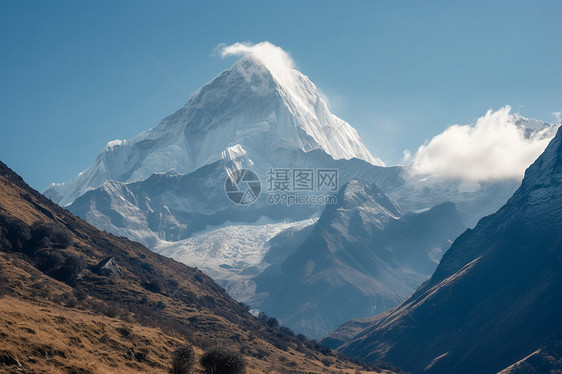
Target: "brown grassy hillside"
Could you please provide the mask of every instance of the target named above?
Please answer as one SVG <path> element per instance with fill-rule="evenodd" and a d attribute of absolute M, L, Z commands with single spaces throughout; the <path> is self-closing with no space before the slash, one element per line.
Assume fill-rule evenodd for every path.
<path fill-rule="evenodd" d="M 372 372 L 336 357 L 329 351 L 284 328 L 277 327 L 275 321 L 252 316 L 246 307 L 231 299 L 221 287 L 200 271 L 154 253 L 137 243 L 102 232 L 58 206 L 31 188 L 5 165 L 0 162 L 0 372 L 29 373 L 124 373 L 135 372 L 166 373 L 170 370 L 171 352 L 182 343 L 192 344 L 198 356 L 206 349 L 218 346 L 227 347 L 242 353 L 248 362 L 248 373 L 339 373 Z M 107 258 L 113 258 L 108 269 L 100 269 L 98 264 Z"/>

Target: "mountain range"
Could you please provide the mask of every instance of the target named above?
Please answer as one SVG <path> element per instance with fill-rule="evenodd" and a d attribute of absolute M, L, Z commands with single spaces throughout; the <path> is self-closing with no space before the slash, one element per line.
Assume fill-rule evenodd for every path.
<path fill-rule="evenodd" d="M 328 350 L 278 325 L 277 320 L 263 315 L 255 316 L 249 313 L 248 308 L 232 299 L 226 291 L 201 271 L 157 254 L 137 243 L 101 231 L 65 210 L 28 186 L 17 174 L 0 161 L 0 371 L 4 373 L 140 373 L 170 373 L 173 351 L 185 344 L 193 346 L 197 359 L 206 350 L 216 347 L 228 348 L 245 356 L 248 374 L 267 373 L 351 373 L 361 370 L 371 373 L 391 373 L 387 370 L 354 364 L 334 355 Z"/>
<path fill-rule="evenodd" d="M 348 320 L 350 315 L 365 317 L 396 305 L 407 297 L 429 277 L 454 238 L 463 231 L 464 225 L 453 203 L 445 203 L 422 213 L 403 213 L 398 204 L 375 185 L 353 180 L 340 188 L 336 204 L 328 205 L 322 215 L 300 240 L 301 244 L 291 251 L 285 242 L 270 251 L 269 256 L 283 254 L 284 259 L 270 260 L 272 264 L 254 279 L 256 290 L 253 303 L 259 309 L 276 316 L 285 323 L 312 336 L 323 336 Z"/>
<path fill-rule="evenodd" d="M 544 152 L 526 171 L 522 184 L 505 205 L 495 213 L 480 220 L 474 229 L 468 230 L 456 239 L 429 280 L 400 305 L 386 312 L 367 319 L 347 323 L 324 339 L 324 343 L 350 355 L 364 358 L 370 361 L 388 360 L 413 373 L 559 373 L 562 367 L 562 275 L 562 167 L 562 129 L 557 134 Z"/>
<path fill-rule="evenodd" d="M 199 89 L 183 107 L 153 128 L 129 140 L 113 140 L 100 152 L 93 165 L 68 182 L 50 185 L 45 195 L 102 230 L 140 242 L 155 251 L 202 270 L 227 289 L 230 295 L 257 310 L 265 310 L 296 331 L 318 338 L 348 319 L 363 317 L 396 305 L 429 277 L 449 243 L 465 228 L 474 226 L 478 219 L 497 210 L 517 188 L 519 182 L 510 180 L 483 182 L 475 189 L 466 189 L 462 180 L 432 176 L 414 176 L 406 166 L 387 167 L 368 151 L 356 131 L 347 123 L 331 113 L 317 88 L 307 77 L 295 69 L 271 65 L 257 57 L 247 55 Z M 261 181 L 260 190 L 252 204 L 235 204 L 225 192 L 226 184 L 232 187 L 232 176 L 242 169 L 251 170 Z M 273 189 L 272 173 L 286 173 L 293 177 L 297 171 L 310 171 L 311 189 L 295 190 L 295 179 L 286 185 L 289 191 Z M 318 171 L 334 171 L 337 175 L 335 188 L 319 188 Z M 306 306 L 307 297 L 312 301 L 320 287 L 337 285 L 337 297 L 324 298 Z M 354 186 L 362 190 L 359 200 L 378 208 L 368 211 L 358 205 L 353 208 L 354 198 L 348 194 Z M 381 196 L 394 200 L 397 210 L 379 209 Z M 303 203 L 272 203 L 271 198 L 304 197 Z M 417 248 L 405 232 L 421 232 L 428 227 Z M 342 295 L 354 295 L 359 306 L 352 308 L 343 303 Z M 533 131 L 537 122 L 520 117 L 518 125 Z M 288 295 L 297 288 L 303 291 L 300 301 L 288 302 Z M 323 265 L 316 268 L 320 275 L 304 270 L 305 262 Z M 420 259 L 419 265 L 408 261 L 410 254 Z M 365 233 L 365 239 L 355 239 L 355 232 Z M 366 255 L 370 259 L 364 266 L 357 266 Z M 336 204 L 325 203 L 335 197 Z M 368 291 L 364 283 L 374 285 Z"/>

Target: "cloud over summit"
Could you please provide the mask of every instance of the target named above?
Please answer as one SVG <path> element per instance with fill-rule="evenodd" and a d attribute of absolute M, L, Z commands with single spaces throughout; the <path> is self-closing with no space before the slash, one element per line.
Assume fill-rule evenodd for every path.
<path fill-rule="evenodd" d="M 241 43 L 239 42 L 229 45 L 219 45 L 218 47 L 220 54 L 223 58 L 230 56 L 252 56 L 260 60 L 270 69 L 276 71 L 282 69 L 292 69 L 296 67 L 294 61 L 288 53 L 281 48 L 269 42 L 265 41 L 255 44 L 248 42 Z"/>

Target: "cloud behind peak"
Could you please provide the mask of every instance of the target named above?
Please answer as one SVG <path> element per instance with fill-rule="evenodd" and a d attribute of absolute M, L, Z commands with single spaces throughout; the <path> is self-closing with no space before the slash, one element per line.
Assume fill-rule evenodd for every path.
<path fill-rule="evenodd" d="M 476 182 L 492 180 L 521 179 L 525 170 L 544 150 L 556 132 L 557 125 L 545 124 L 540 128 L 525 126 L 526 119 L 517 114 L 511 114 L 511 106 L 506 106 L 496 111 L 490 110 L 472 125 L 453 125 L 418 148 L 414 155 L 405 150 L 405 161 L 411 163 L 411 172 L 415 175 L 430 175 L 457 178 Z"/>

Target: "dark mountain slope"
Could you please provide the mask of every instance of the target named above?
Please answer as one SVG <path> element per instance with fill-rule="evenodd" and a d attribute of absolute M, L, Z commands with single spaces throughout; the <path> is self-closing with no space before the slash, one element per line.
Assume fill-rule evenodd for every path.
<path fill-rule="evenodd" d="M 444 257 L 430 280 L 423 285 L 406 301 L 390 312 L 377 316 L 347 344 L 341 347 L 341 351 L 371 361 L 388 360 L 408 371 L 436 373 L 495 373 L 537 352 L 558 352 L 562 335 L 562 132 L 560 129 L 543 154 L 527 170 L 521 186 L 507 203 L 496 213 L 482 219 L 473 230 L 468 230 L 456 240 Z M 558 353 L 552 361 L 552 368 L 561 363 Z M 353 332 L 353 327 L 348 324 L 344 329 Z"/>

